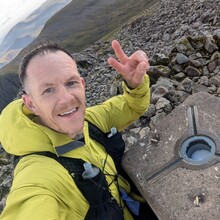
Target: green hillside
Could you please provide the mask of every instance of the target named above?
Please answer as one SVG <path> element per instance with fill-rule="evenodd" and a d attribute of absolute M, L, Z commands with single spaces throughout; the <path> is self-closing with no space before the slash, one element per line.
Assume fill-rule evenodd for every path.
<path fill-rule="evenodd" d="M 110 33 L 114 33 L 114 30 L 118 30 L 121 26 L 129 21 L 133 17 L 143 13 L 143 11 L 152 6 L 157 0 L 104 0 L 74 0 L 53 16 L 46 24 L 42 32 L 27 48 L 23 49 L 15 59 L 10 63 L 0 70 L 0 74 L 11 72 L 17 72 L 21 58 L 26 52 L 31 47 L 42 41 L 49 40 L 57 42 L 72 52 L 79 52 L 106 35 L 109 37 Z"/>

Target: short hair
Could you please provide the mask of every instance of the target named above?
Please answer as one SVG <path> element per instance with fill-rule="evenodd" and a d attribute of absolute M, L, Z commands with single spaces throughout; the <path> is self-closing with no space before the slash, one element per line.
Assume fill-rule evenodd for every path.
<path fill-rule="evenodd" d="M 52 42 L 45 42 L 47 43 L 42 43 L 33 49 L 23 57 L 19 66 L 19 78 L 21 83 L 24 89 L 24 82 L 27 76 L 27 75 L 26 71 L 29 64 L 32 59 L 37 56 L 43 56 L 46 54 L 51 52 L 54 53 L 58 51 L 61 51 L 65 53 L 69 56 L 75 61 L 75 60 L 71 54 L 71 53 L 67 51 L 67 50 L 63 48 L 56 43 Z"/>

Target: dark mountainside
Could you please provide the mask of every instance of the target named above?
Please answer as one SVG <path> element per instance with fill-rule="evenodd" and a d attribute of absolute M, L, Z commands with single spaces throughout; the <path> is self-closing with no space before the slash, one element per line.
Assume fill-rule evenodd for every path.
<path fill-rule="evenodd" d="M 120 41 L 127 54 L 130 54 L 136 50 L 141 49 L 148 53 L 150 60 L 151 68 L 149 72 L 151 80 L 151 103 L 147 113 L 134 123 L 125 131 L 124 136 L 128 149 L 133 145 L 137 143 L 144 137 L 148 136 L 149 132 L 170 113 L 177 106 L 192 94 L 202 91 L 220 97 L 220 4 L 219 0 L 209 0 L 211 1 L 199 0 L 184 1 L 178 0 L 162 0 L 154 6 L 155 12 L 151 16 L 145 15 L 139 17 L 130 23 L 123 26 L 122 29 L 115 34 L 115 38 Z M 95 43 L 81 52 L 73 54 L 78 62 L 79 70 L 86 80 L 87 88 L 86 96 L 88 106 L 99 103 L 114 95 L 118 94 L 121 90 L 120 84 L 121 80 L 117 73 L 110 68 L 107 63 L 107 58 L 113 54 L 109 40 L 103 41 L 100 40 Z M 1 208 L 3 207 L 11 183 L 13 166 L 11 157 L 2 151 L 0 158 L 0 187 Z M 189 219 L 191 218 L 177 217 L 176 220 Z M 213 217 L 214 220 L 220 219 Z M 149 12 L 154 9 L 149 9 Z"/>
<path fill-rule="evenodd" d="M 81 51 L 96 41 L 113 31 L 119 28 L 123 24 L 127 23 L 131 18 L 157 2 L 159 0 L 141 0 L 137 2 L 134 0 L 90 0 L 84 1 L 78 0 L 74 0 L 49 19 L 39 36 L 27 47 L 19 53 L 17 57 L 7 65 L 0 70 L 0 74 L 4 74 L 10 72 L 16 72 L 21 59 L 26 52 L 32 47 L 42 41 L 49 40 L 57 42 L 72 52 L 77 52 Z"/>

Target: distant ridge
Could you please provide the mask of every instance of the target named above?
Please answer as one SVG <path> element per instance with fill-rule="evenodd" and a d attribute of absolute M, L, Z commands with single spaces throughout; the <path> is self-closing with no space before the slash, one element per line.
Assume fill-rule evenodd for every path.
<path fill-rule="evenodd" d="M 7 34 L 0 45 L 0 68 L 9 63 L 12 59 L 16 57 L 19 52 L 29 44 L 39 35 L 48 19 L 58 11 L 70 2 L 71 0 L 48 0 L 45 2 L 37 9 L 32 13 L 24 20 L 16 24 Z"/>
<path fill-rule="evenodd" d="M 11 62 L 0 70 L 0 74 L 11 72 L 16 72 L 22 56 L 32 47 L 42 41 L 47 40 L 51 40 L 57 42 L 72 52 L 78 52 L 82 50 L 107 34 L 127 23 L 132 17 L 143 12 L 147 8 L 148 8 L 159 0 L 139 0 L 138 2 L 135 0 L 90 0 L 84 1 L 78 0 L 74 0 L 49 19 L 39 36 L 27 47 L 21 51 L 17 57 Z M 19 39 L 21 43 L 23 39 Z"/>

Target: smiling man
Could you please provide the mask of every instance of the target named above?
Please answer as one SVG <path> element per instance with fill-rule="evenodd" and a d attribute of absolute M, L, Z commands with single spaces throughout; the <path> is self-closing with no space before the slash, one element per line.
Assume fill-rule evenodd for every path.
<path fill-rule="evenodd" d="M 108 63 L 123 76 L 124 80 L 123 84 L 124 94 L 114 97 L 99 105 L 88 108 L 85 105 L 85 84 L 77 69 L 76 63 L 69 53 L 55 44 L 44 44 L 39 46 L 24 57 L 21 63 L 19 75 L 25 92 L 21 99 L 13 101 L 5 108 L 0 116 L 0 142 L 5 150 L 9 153 L 20 157 L 15 169 L 13 183 L 3 212 L 0 218 L 2 220 L 24 220 L 29 219 L 44 220 L 103 219 L 107 220 L 114 219 L 141 219 L 136 203 L 132 199 L 133 206 L 126 205 L 122 197 L 127 198 L 130 191 L 130 185 L 124 178 L 117 173 L 117 165 L 112 155 L 108 153 L 107 147 L 90 136 L 89 124 L 92 124 L 105 133 L 109 133 L 113 127 L 120 131 L 137 119 L 147 110 L 150 95 L 149 86 L 149 79 L 146 73 L 149 67 L 147 56 L 143 51 L 137 51 L 129 57 L 124 53 L 118 41 L 114 40 L 112 46 L 119 61 L 109 57 Z M 104 185 L 95 184 L 95 190 L 88 190 L 94 181 L 82 179 L 82 164 L 91 164 L 104 181 Z M 106 193 L 105 200 L 98 208 L 92 205 L 94 201 L 89 201 L 96 199 L 102 191 Z M 61 164 L 57 158 L 67 160 L 74 172 L 70 172 Z M 118 146 L 110 141 L 110 149 Z M 96 217 L 90 213 L 95 208 Z M 72 158 L 79 159 L 76 165 Z M 78 140 L 78 136 L 83 136 L 83 139 Z M 84 189 L 79 188 L 83 183 Z M 49 152 L 49 156 L 43 152 Z"/>
<path fill-rule="evenodd" d="M 63 133 L 72 138 L 74 138 L 77 134 L 82 132 L 84 122 L 85 104 L 85 87 L 83 78 L 79 75 L 76 64 L 69 55 L 62 51 L 57 51 L 53 53 L 45 52 L 31 60 L 28 65 L 26 71 L 26 78 L 23 79 L 23 83 L 26 93 L 23 97 L 23 101 L 27 108 L 34 112 L 38 117 L 40 123 L 56 131 Z M 21 76 L 25 75 L 24 70 L 26 69 L 22 68 Z"/>

